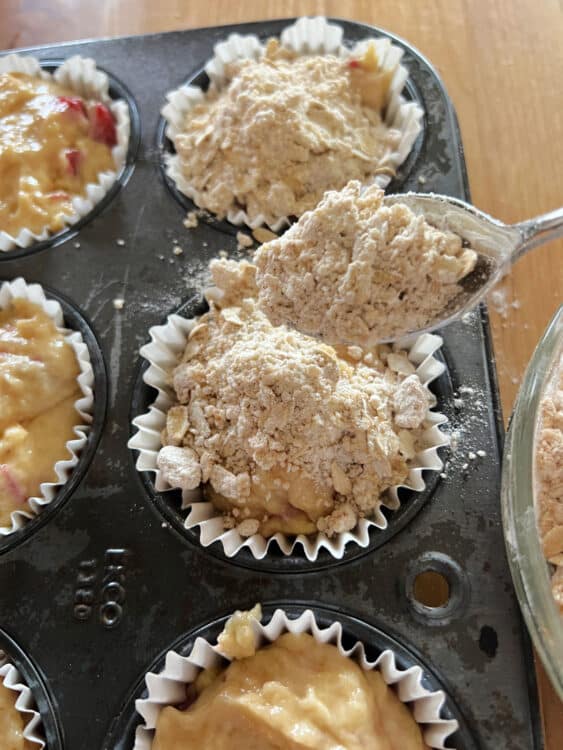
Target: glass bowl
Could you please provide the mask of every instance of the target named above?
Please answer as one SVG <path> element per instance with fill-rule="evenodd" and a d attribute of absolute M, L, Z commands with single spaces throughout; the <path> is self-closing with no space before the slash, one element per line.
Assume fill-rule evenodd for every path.
<path fill-rule="evenodd" d="M 515 406 L 505 445 L 502 478 L 502 508 L 505 543 L 513 581 L 521 610 L 536 649 L 559 697 L 563 700 L 563 620 L 552 596 L 549 567 L 542 550 L 537 523 L 533 478 L 535 436 L 540 404 L 546 385 L 550 382 L 555 364 L 563 347 L 563 305 L 552 320 L 539 343 L 528 366 Z"/>

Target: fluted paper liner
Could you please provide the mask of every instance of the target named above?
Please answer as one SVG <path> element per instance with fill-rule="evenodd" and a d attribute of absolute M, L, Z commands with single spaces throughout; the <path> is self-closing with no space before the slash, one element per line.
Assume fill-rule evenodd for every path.
<path fill-rule="evenodd" d="M 42 728 L 41 717 L 38 711 L 30 688 L 23 682 L 20 674 L 16 667 L 10 663 L 2 651 L 0 651 L 0 683 L 10 690 L 14 691 L 14 706 L 22 715 L 24 723 L 23 737 L 39 749 L 45 748 L 45 741 L 43 737 Z"/>
<path fill-rule="evenodd" d="M 423 334 L 417 338 L 405 339 L 403 346 L 429 396 L 430 404 L 426 417 L 426 426 L 422 438 L 423 447 L 408 464 L 409 474 L 403 485 L 392 487 L 380 500 L 380 504 L 370 518 L 361 518 L 353 531 L 342 533 L 329 538 L 324 534 L 290 536 L 280 533 L 267 538 L 259 534 L 243 538 L 236 529 L 224 530 L 222 516 L 211 503 L 202 500 L 201 487 L 190 491 L 182 491 L 182 507 L 190 509 L 183 526 L 187 529 L 200 528 L 200 544 L 206 547 L 219 540 L 227 557 L 232 557 L 246 546 L 257 560 L 266 555 L 271 544 L 276 541 L 284 555 L 292 554 L 296 546 L 301 545 L 307 558 L 311 561 L 316 560 L 320 550 L 324 548 L 335 558 L 342 559 L 347 544 L 356 544 L 363 548 L 369 545 L 369 527 L 387 528 L 387 521 L 381 510 L 381 505 L 393 510 L 399 509 L 398 490 L 402 487 L 421 493 L 425 488 L 423 473 L 426 469 L 441 472 L 443 465 L 437 449 L 448 444 L 450 439 L 438 427 L 447 421 L 445 416 L 430 409 L 437 402 L 428 385 L 445 371 L 445 365 L 433 357 L 443 343 L 441 337 L 431 334 Z M 166 413 L 175 400 L 174 390 L 166 380 L 171 371 L 180 361 L 187 343 L 189 332 L 197 321 L 173 314 L 169 316 L 165 324 L 152 327 L 149 331 L 151 341 L 140 349 L 141 355 L 150 365 L 143 376 L 144 382 L 157 390 L 158 395 L 148 412 L 135 418 L 132 424 L 138 429 L 129 442 L 129 447 L 139 451 L 136 463 L 137 470 L 154 473 L 154 485 L 157 493 L 172 490 L 157 466 L 158 452 L 162 446 L 161 433 L 166 423 Z"/>
<path fill-rule="evenodd" d="M 408 704 L 414 718 L 421 728 L 425 741 L 430 748 L 443 749 L 447 739 L 458 727 L 457 721 L 441 718 L 440 712 L 447 698 L 442 690 L 431 692 L 422 686 L 424 671 L 417 665 L 404 670 L 397 666 L 394 651 L 385 649 L 374 662 L 367 660 L 364 644 L 358 640 L 350 649 L 345 649 L 342 642 L 344 629 L 341 623 L 336 621 L 326 628 L 318 625 L 313 611 L 305 610 L 297 619 L 290 619 L 284 610 L 277 608 L 266 626 L 256 620 L 253 624 L 258 646 L 273 642 L 286 632 L 311 634 L 317 642 L 334 644 L 341 654 L 354 660 L 365 670 L 378 670 L 386 684 L 392 687 L 400 701 Z M 172 650 L 167 653 L 163 670 L 159 673 L 148 673 L 146 677 L 147 697 L 136 701 L 136 708 L 145 723 L 137 728 L 133 750 L 151 750 L 154 732 L 160 712 L 166 705 L 177 705 L 185 701 L 185 687 L 194 681 L 201 670 L 227 663 L 218 646 L 198 637 L 189 656 L 182 656 Z"/>
<path fill-rule="evenodd" d="M 64 328 L 64 320 L 62 308 L 56 300 L 47 298 L 40 284 L 27 284 L 22 277 L 10 282 L 4 282 L 0 287 L 0 309 L 5 308 L 14 298 L 23 298 L 40 306 L 43 310 L 55 323 L 59 331 L 63 332 L 66 342 L 72 346 L 78 362 L 80 373 L 77 379 L 82 395 L 74 404 L 82 420 L 80 424 L 74 427 L 75 437 L 65 444 L 70 456 L 55 463 L 54 469 L 57 476 L 57 482 L 43 482 L 40 487 L 41 495 L 29 498 L 25 509 L 13 511 L 11 515 L 11 527 L 0 527 L 0 536 L 5 536 L 14 532 L 23 527 L 27 521 L 37 515 L 56 497 L 57 493 L 66 482 L 79 461 L 80 454 L 86 444 L 92 418 L 94 399 L 94 374 L 87 345 L 84 343 L 81 332 Z"/>
<path fill-rule="evenodd" d="M 85 185 L 85 196 L 75 196 L 72 200 L 73 213 L 64 217 L 65 226 L 71 226 L 92 211 L 95 205 L 101 201 L 111 188 L 125 164 L 130 134 L 130 120 L 128 104 L 123 100 L 112 100 L 109 94 L 109 77 L 97 68 L 94 60 L 76 55 L 65 60 L 52 74 L 41 68 L 39 60 L 33 57 L 12 54 L 0 58 L 0 73 L 19 72 L 47 80 L 52 78 L 57 83 L 68 88 L 85 99 L 94 99 L 106 104 L 114 116 L 116 123 L 117 144 L 112 148 L 112 155 L 116 166 L 115 170 L 103 172 L 98 175 L 98 182 Z M 47 239 L 52 233 L 47 227 L 40 234 L 23 227 L 15 237 L 0 229 L 0 252 L 7 252 L 16 248 L 26 248 L 37 242 Z"/>
<path fill-rule="evenodd" d="M 299 54 L 331 54 L 343 58 L 349 55 L 360 56 L 369 42 L 374 42 L 383 70 L 393 70 L 384 122 L 388 127 L 401 131 L 401 139 L 395 151 L 387 154 L 378 166 L 396 171 L 408 156 L 422 127 L 423 110 L 416 102 L 407 102 L 401 94 L 408 76 L 408 71 L 400 62 L 404 52 L 387 37 L 372 38 L 361 41 L 349 49 L 343 45 L 343 28 L 337 24 L 329 23 L 325 17 L 308 18 L 304 16 L 281 32 L 281 45 Z M 236 60 L 245 59 L 259 59 L 265 47 L 256 35 L 231 34 L 225 41 L 215 45 L 213 58 L 205 65 L 205 70 L 213 84 L 220 89 L 226 85 L 225 65 Z M 204 100 L 205 94 L 199 87 L 186 84 L 166 95 L 167 103 L 160 112 L 167 122 L 165 134 L 174 143 L 177 135 L 181 133 L 186 117 L 194 106 Z M 246 225 L 252 228 L 267 224 L 275 233 L 290 223 L 288 216 L 281 216 L 269 225 L 262 214 L 249 215 L 245 211 L 231 209 L 227 215 L 228 221 L 236 225 Z M 202 207 L 200 195 L 182 174 L 179 158 L 176 154 L 167 156 L 166 171 L 180 192 Z M 378 174 L 369 182 L 385 189 L 391 179 L 390 174 Z"/>

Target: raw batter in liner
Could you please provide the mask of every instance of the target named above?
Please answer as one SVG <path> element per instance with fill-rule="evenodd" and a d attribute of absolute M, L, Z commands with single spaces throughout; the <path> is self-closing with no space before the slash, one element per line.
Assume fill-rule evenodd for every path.
<path fill-rule="evenodd" d="M 75 196 L 85 196 L 85 185 L 97 182 L 100 173 L 115 170 L 116 166 L 111 149 L 118 143 L 113 115 L 105 104 L 85 100 L 53 81 L 15 72 L 0 74 L 0 230 L 16 237 L 24 227 L 39 235 L 46 228 L 53 232 L 61 229 L 65 223 L 63 217 L 74 212 L 71 201 Z"/>
<path fill-rule="evenodd" d="M 23 737 L 23 733 L 25 726 L 23 715 L 14 707 L 19 694 L 11 689 L 5 687 L 2 680 L 0 680 L 0 747 L 4 750 L 33 750 L 34 745 Z"/>
<path fill-rule="evenodd" d="M 284 634 L 273 643 L 256 650 L 250 626 L 251 617 L 260 617 L 259 607 L 251 612 L 237 613 L 229 622 L 218 642 L 222 652 L 236 660 L 223 670 L 206 670 L 200 674 L 187 698 L 193 702 L 185 709 L 166 706 L 159 715 L 152 750 L 182 750 L 191 747 L 209 750 L 364 750 L 422 750 L 426 748 L 420 729 L 406 705 L 401 702 L 376 670 L 365 671 L 354 661 L 340 654 L 335 645 L 318 643 L 310 634 Z"/>
<path fill-rule="evenodd" d="M 73 428 L 82 421 L 74 405 L 81 395 L 77 380 L 80 371 L 75 352 L 51 319 L 39 306 L 24 299 L 14 299 L 8 307 L 0 310 L 0 526 L 11 526 L 10 515 L 14 510 L 27 510 L 27 498 L 40 495 L 40 483 L 57 481 L 54 464 L 70 456 L 65 444 L 74 437 Z"/>

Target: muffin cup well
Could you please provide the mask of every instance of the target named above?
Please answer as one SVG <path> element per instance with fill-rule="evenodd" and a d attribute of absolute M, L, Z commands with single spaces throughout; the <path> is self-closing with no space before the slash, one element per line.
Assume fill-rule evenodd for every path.
<path fill-rule="evenodd" d="M 130 130 L 130 122 L 129 107 L 123 99 L 113 100 L 109 94 L 109 77 L 97 68 L 94 60 L 76 55 L 67 59 L 51 74 L 42 68 L 39 60 L 33 57 L 12 54 L 0 58 L 0 73 L 19 72 L 47 80 L 52 79 L 57 83 L 70 89 L 85 99 L 96 99 L 107 105 L 116 120 L 117 143 L 111 150 L 116 169 L 100 173 L 96 183 L 90 183 L 85 186 L 85 196 L 75 196 L 72 200 L 73 212 L 64 217 L 65 227 L 75 224 L 93 210 L 94 206 L 100 202 L 112 187 L 125 164 L 129 144 Z M 7 252 L 16 248 L 27 248 L 35 243 L 46 239 L 53 234 L 47 227 L 41 233 L 35 233 L 27 228 L 22 228 L 16 237 L 0 230 L 0 252 Z"/>
<path fill-rule="evenodd" d="M 430 748 L 443 749 L 447 740 L 458 728 L 458 721 L 442 718 L 441 712 L 447 697 L 442 690 L 430 691 L 423 687 L 424 672 L 420 666 L 416 665 L 404 670 L 398 667 L 396 656 L 391 649 L 383 650 L 375 661 L 368 661 L 364 644 L 357 640 L 351 648 L 346 649 L 343 643 L 345 629 L 337 619 L 328 627 L 317 624 L 314 612 L 308 608 L 295 619 L 291 619 L 284 609 L 276 609 L 268 623 L 264 625 L 256 620 L 253 624 L 257 645 L 261 646 L 273 642 L 286 632 L 311 634 L 317 642 L 334 644 L 343 656 L 354 659 L 365 670 L 378 670 L 387 685 L 391 685 L 400 701 L 408 704 L 414 718 L 421 728 L 425 741 Z M 167 653 L 163 670 L 158 673 L 148 673 L 145 678 L 148 697 L 136 701 L 136 710 L 145 722 L 137 728 L 133 750 L 150 750 L 160 711 L 167 705 L 177 705 L 185 701 L 185 687 L 193 682 L 202 669 L 228 664 L 217 645 L 198 636 L 189 655 L 184 657 L 172 650 Z"/>
<path fill-rule="evenodd" d="M 81 418 L 81 423 L 74 428 L 75 437 L 65 444 L 71 456 L 56 462 L 54 468 L 58 481 L 41 483 L 41 495 L 29 498 L 25 509 L 13 511 L 11 515 L 11 526 L 0 527 L 0 536 L 6 536 L 22 528 L 28 520 L 41 513 L 42 509 L 52 501 L 61 487 L 65 484 L 79 461 L 79 456 L 86 444 L 92 418 L 94 403 L 94 373 L 88 349 L 80 332 L 64 328 L 63 312 L 59 303 L 52 299 L 47 298 L 43 289 L 39 284 L 27 284 L 22 277 L 0 285 L 0 309 L 5 308 L 14 298 L 22 298 L 39 305 L 42 309 L 55 323 L 59 331 L 63 333 L 66 341 L 74 350 L 80 370 L 77 380 L 82 395 L 75 403 L 75 408 Z"/>
<path fill-rule="evenodd" d="M 375 175 L 369 183 L 385 188 L 391 180 L 391 174 L 405 161 L 422 129 L 423 110 L 416 102 L 407 102 L 401 94 L 408 76 L 408 71 L 400 62 L 404 51 L 385 37 L 367 39 L 357 43 L 350 49 L 342 45 L 343 29 L 337 24 L 329 23 L 325 17 L 308 18 L 304 17 L 284 29 L 281 34 L 281 42 L 283 46 L 301 55 L 318 54 L 330 54 L 343 58 L 349 55 L 360 55 L 368 43 L 373 42 L 384 70 L 394 70 L 391 82 L 389 99 L 386 106 L 384 123 L 389 127 L 400 131 L 401 138 L 395 151 L 387 153 L 379 166 L 390 171 Z M 231 34 L 225 41 L 215 45 L 213 58 L 206 64 L 205 70 L 211 82 L 219 89 L 226 86 L 225 65 L 236 60 L 247 59 L 259 59 L 265 47 L 256 35 Z M 174 144 L 176 136 L 181 132 L 186 117 L 195 105 L 205 100 L 205 94 L 200 87 L 186 84 L 167 94 L 167 103 L 160 112 L 166 120 L 165 134 Z M 289 216 L 281 216 L 269 225 L 262 214 L 249 215 L 244 210 L 230 210 L 227 215 L 228 221 L 235 225 L 246 225 L 253 228 L 266 224 L 275 232 L 290 224 Z M 200 195 L 182 174 L 179 157 L 173 154 L 166 157 L 166 172 L 181 192 L 201 207 Z"/>
<path fill-rule="evenodd" d="M 10 663 L 5 655 L 0 650 L 0 683 L 10 690 L 14 691 L 14 706 L 22 715 L 24 722 L 24 726 L 23 737 L 39 749 L 45 748 L 45 741 L 43 737 L 41 717 L 37 709 L 33 695 L 29 687 L 23 683 L 20 673 L 15 666 Z"/>
<path fill-rule="evenodd" d="M 244 538 L 234 529 L 224 530 L 222 516 L 211 503 L 202 500 L 201 488 L 182 492 L 182 508 L 190 510 L 183 524 L 186 529 L 199 528 L 201 545 L 205 547 L 219 541 L 227 557 L 233 557 L 244 548 L 248 548 L 254 558 L 260 560 L 266 556 L 271 545 L 276 542 L 283 554 L 289 557 L 299 545 L 309 561 L 315 561 L 323 548 L 334 558 L 341 560 L 349 543 L 366 548 L 370 541 L 369 532 L 371 527 L 387 528 L 387 521 L 380 506 L 395 510 L 401 505 L 398 492 L 402 487 L 420 493 L 426 488 L 423 473 L 428 470 L 440 472 L 444 466 L 437 450 L 449 444 L 449 437 L 439 429 L 447 420 L 445 416 L 428 408 L 426 419 L 426 428 L 423 435 L 423 447 L 410 463 L 408 476 L 404 484 L 390 489 L 381 499 L 381 503 L 371 519 L 360 519 L 355 529 L 329 538 L 324 534 L 290 536 L 279 533 L 267 538 L 259 534 Z M 129 447 L 139 451 L 135 466 L 139 471 L 154 473 L 154 487 L 157 492 L 172 491 L 157 467 L 157 457 L 161 446 L 161 433 L 166 423 L 166 413 L 175 400 L 173 390 L 167 381 L 168 375 L 180 360 L 187 343 L 189 333 L 198 318 L 186 318 L 173 313 L 164 325 L 152 327 L 149 331 L 151 341 L 140 349 L 141 356 L 150 364 L 143 376 L 143 381 L 159 393 L 148 412 L 135 418 L 132 425 L 138 430 L 129 441 Z M 403 346 L 429 396 L 431 407 L 437 402 L 428 385 L 445 371 L 445 365 L 434 356 L 443 343 L 440 336 L 425 334 L 417 338 L 404 341 Z"/>

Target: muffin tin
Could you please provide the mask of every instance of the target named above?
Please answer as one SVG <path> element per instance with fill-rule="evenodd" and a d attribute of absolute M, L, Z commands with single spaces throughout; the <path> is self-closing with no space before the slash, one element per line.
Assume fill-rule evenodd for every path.
<path fill-rule="evenodd" d="M 237 608 L 283 602 L 286 609 L 312 607 L 319 616 L 337 619 L 376 650 L 391 638 L 402 658 L 426 664 L 448 695 L 447 710 L 460 717 L 460 728 L 450 745 L 459 749 L 510 746 L 516 750 L 540 748 L 537 699 L 530 646 L 521 622 L 502 545 L 499 502 L 502 425 L 486 309 L 481 308 L 443 332 L 446 372 L 434 386 L 440 409 L 449 417 L 458 445 L 444 453 L 444 477 L 427 475 L 428 486 L 423 498 L 404 498 L 402 515 L 395 513 L 386 532 L 373 532 L 371 547 L 316 566 L 297 556 L 288 563 L 223 558 L 221 552 L 186 537 L 168 504 L 152 497 L 127 445 L 132 420 L 154 396 L 142 383 L 139 347 L 148 340 L 148 330 L 181 305 L 192 312 L 200 301 L 206 263 L 222 250 L 234 252 L 236 228 L 222 222 L 201 223 L 194 231 L 181 226 L 188 203 L 176 201 L 164 185 L 162 170 L 163 124 L 159 113 L 168 91 L 199 75 L 215 44 L 232 32 L 277 35 L 288 21 L 269 22 L 37 48 L 32 51 L 50 67 L 58 58 L 78 53 L 91 57 L 121 85 L 133 115 L 127 187 L 112 191 L 93 219 L 72 227 L 64 243 L 53 237 L 39 248 L 0 255 L 0 278 L 38 281 L 63 303 L 67 325 L 83 329 L 96 369 L 96 417 L 83 460 L 83 475 L 76 473 L 50 508 L 0 551 L 0 627 L 21 645 L 12 660 L 34 660 L 50 697 L 56 731 L 47 737 L 49 749 L 126 750 L 136 718 L 131 702 L 148 667 L 173 645 L 187 648 L 196 632 L 215 633 L 221 619 Z M 410 71 L 409 94 L 421 101 L 426 114 L 422 135 L 390 190 L 425 190 L 469 198 L 461 141 L 453 108 L 434 70 L 420 54 L 393 36 L 405 50 L 404 63 Z M 447 577 L 451 596 L 443 606 L 429 608 L 414 599 L 416 575 L 432 569 Z M 342 20 L 346 41 L 355 41 L 383 31 Z M 139 118 L 142 126 L 139 153 L 134 157 Z M 185 251 L 178 257 L 171 252 L 176 241 Z M 116 297 L 125 300 L 121 311 L 112 305 Z M 99 340 L 102 357 L 95 354 Z"/>

